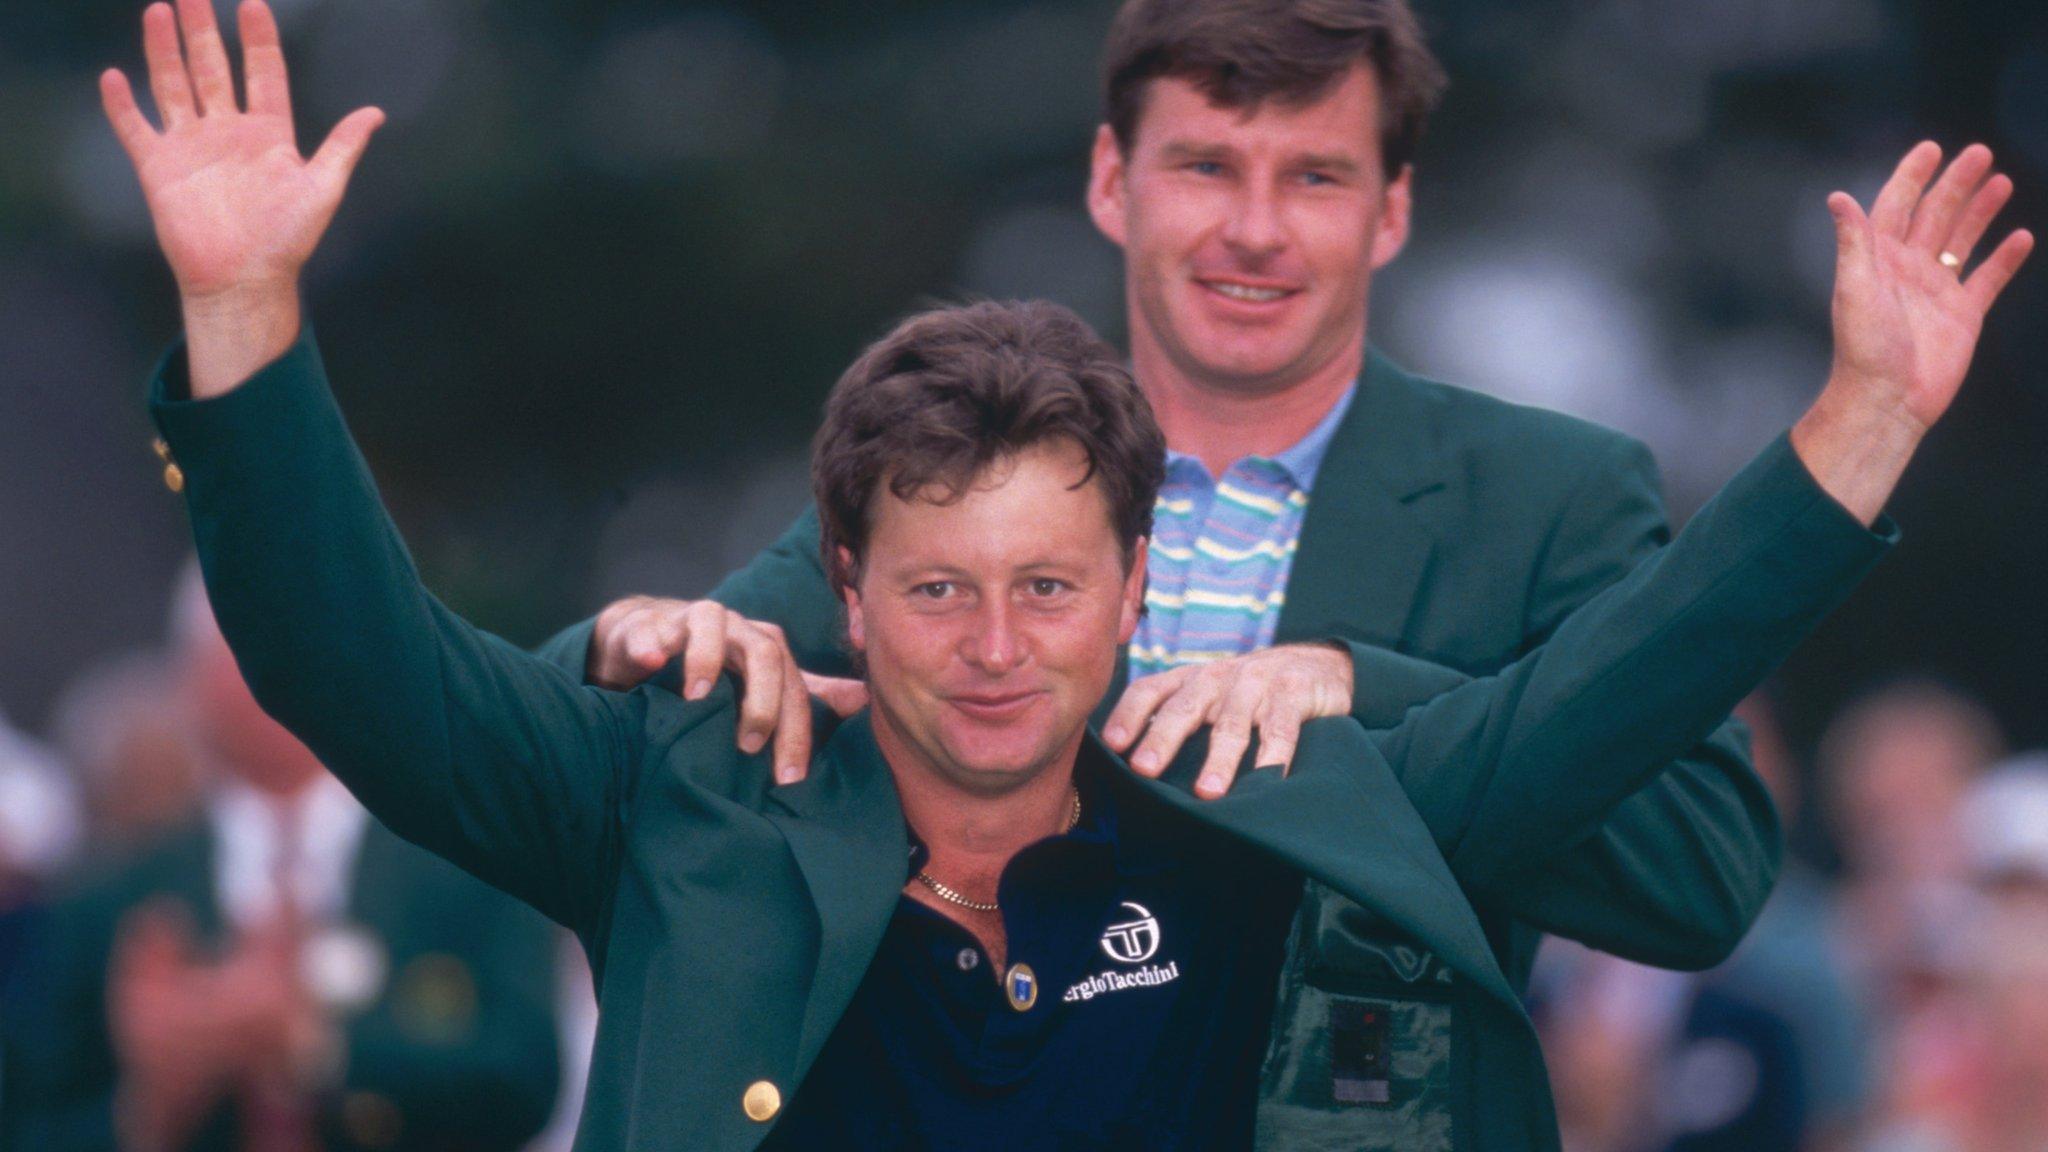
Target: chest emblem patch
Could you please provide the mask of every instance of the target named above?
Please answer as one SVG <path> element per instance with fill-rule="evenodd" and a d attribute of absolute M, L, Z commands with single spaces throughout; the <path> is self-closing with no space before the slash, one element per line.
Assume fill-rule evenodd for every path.
<path fill-rule="evenodd" d="M 1158 950 L 1161 940 L 1160 929 L 1157 919 L 1143 906 L 1133 902 L 1126 901 L 1121 904 L 1122 909 L 1130 914 L 1128 919 L 1112 924 L 1104 931 L 1101 941 L 1102 950 L 1113 960 L 1127 964 L 1138 964 L 1149 960 Z"/>

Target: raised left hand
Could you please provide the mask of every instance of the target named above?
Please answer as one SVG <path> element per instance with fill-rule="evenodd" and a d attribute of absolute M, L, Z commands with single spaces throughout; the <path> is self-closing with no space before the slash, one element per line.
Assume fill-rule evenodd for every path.
<path fill-rule="evenodd" d="M 1211 728 L 1209 748 L 1194 791 L 1211 800 L 1227 793 L 1255 730 L 1260 738 L 1259 767 L 1290 767 L 1302 724 L 1311 718 L 1349 714 L 1353 693 L 1353 668 L 1350 653 L 1329 644 L 1292 644 L 1206 664 L 1187 666 L 1134 681 L 1124 692 L 1104 728 L 1104 740 L 1122 754 L 1144 733 L 1129 761 L 1135 771 L 1154 778 L 1164 771 L 1190 735 L 1205 725 Z"/>
<path fill-rule="evenodd" d="M 1833 304 L 1835 347 L 1832 387 L 1852 387 L 1868 401 L 1891 405 L 1916 433 L 1923 433 L 1943 415 L 1956 395 L 1971 363 L 1987 312 L 2031 253 L 2035 237 L 2023 229 L 2008 235 L 1975 269 L 1964 272 L 1995 218 L 2014 193 L 2011 178 L 1993 171 L 1993 153 L 1982 145 L 1967 146 L 1943 172 L 1941 147 L 1928 141 L 1908 152 L 1866 215 L 1853 197 L 1837 191 L 1827 201 L 1838 230 L 1838 264 Z"/>

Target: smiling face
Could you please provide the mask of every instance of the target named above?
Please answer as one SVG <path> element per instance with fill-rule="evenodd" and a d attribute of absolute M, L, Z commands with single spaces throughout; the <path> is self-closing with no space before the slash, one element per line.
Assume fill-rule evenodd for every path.
<path fill-rule="evenodd" d="M 1389 183 L 1381 163 L 1379 87 L 1370 68 L 1362 63 L 1322 97 L 1302 107 L 1267 101 L 1247 111 L 1215 106 L 1192 81 L 1170 76 L 1152 80 L 1127 154 L 1107 125 L 1098 131 L 1088 198 L 1092 216 L 1105 235 L 1124 248 L 1133 360 L 1149 392 L 1165 370 L 1195 385 L 1239 393 L 1269 393 L 1328 376 L 1354 377 L 1362 360 L 1371 274 L 1397 256 L 1407 238 L 1410 210 L 1410 170 Z"/>
<path fill-rule="evenodd" d="M 1072 441 L 1050 439 L 998 461 L 966 493 L 945 503 L 877 491 L 857 581 L 845 589 L 850 639 L 865 657 L 877 742 L 895 769 L 926 774 L 958 791 L 981 796 L 1003 795 L 1074 759 L 1087 718 L 1107 691 L 1118 653 L 1137 626 L 1144 580 L 1144 542 L 1127 553 L 1097 482 L 1079 483 L 1087 471 L 1086 457 Z"/>

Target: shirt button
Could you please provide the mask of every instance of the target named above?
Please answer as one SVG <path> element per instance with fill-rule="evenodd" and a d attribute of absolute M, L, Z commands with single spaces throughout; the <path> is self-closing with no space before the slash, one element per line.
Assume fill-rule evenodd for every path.
<path fill-rule="evenodd" d="M 959 968 L 962 972 L 975 970 L 981 960 L 979 954 L 975 949 L 969 948 L 964 948 L 959 951 L 956 960 Z"/>
<path fill-rule="evenodd" d="M 781 1108 L 781 1098 L 779 1090 L 770 1081 L 762 1080 L 753 1083 L 745 1090 L 742 1103 L 745 1113 L 751 1120 L 764 1123 L 774 1118 Z"/>

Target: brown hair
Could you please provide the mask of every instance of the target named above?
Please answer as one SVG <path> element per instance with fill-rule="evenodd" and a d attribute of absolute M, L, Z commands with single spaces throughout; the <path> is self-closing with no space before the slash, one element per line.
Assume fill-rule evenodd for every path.
<path fill-rule="evenodd" d="M 821 557 L 836 592 L 856 581 L 867 538 L 873 499 L 883 483 L 901 500 L 936 489 L 940 500 L 958 499 L 991 464 L 1048 440 L 1069 439 L 1085 453 L 1089 470 L 1080 483 L 1097 483 L 1130 563 L 1137 540 L 1151 531 L 1154 501 L 1164 474 L 1165 441 L 1147 403 L 1115 352 L 1075 314 L 1054 304 L 1035 302 L 972 303 L 914 314 L 866 351 L 843 375 L 831 395 L 813 448 L 812 480 L 821 521 Z M 842 545 L 855 558 L 850 569 L 839 558 Z"/>
<path fill-rule="evenodd" d="M 1189 80 L 1219 107 L 1250 111 L 1270 100 L 1294 106 L 1308 105 L 1334 89 L 1357 64 L 1369 64 L 1378 79 L 1382 161 L 1388 180 L 1410 162 L 1447 82 L 1444 70 L 1427 45 L 1418 20 L 1406 0 L 1127 0 L 1115 17 L 1106 42 L 1104 65 L 1105 118 L 1124 153 L 1129 154 L 1151 81 L 1165 76 Z"/>

